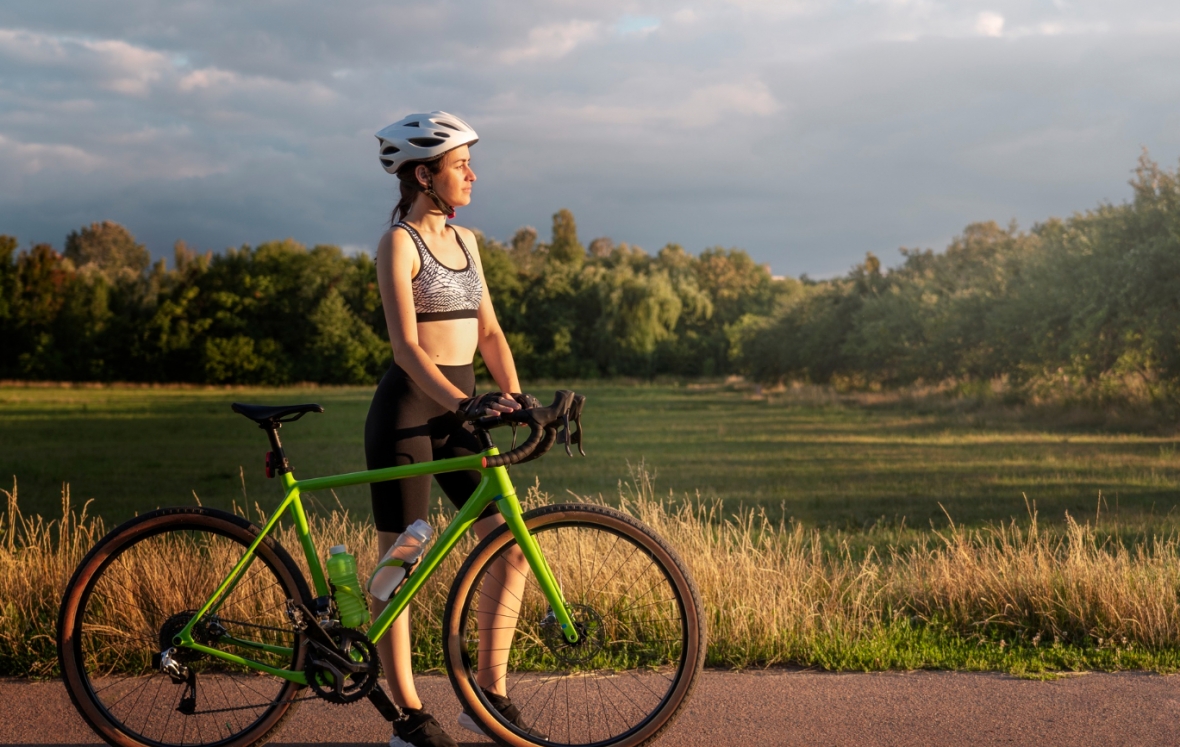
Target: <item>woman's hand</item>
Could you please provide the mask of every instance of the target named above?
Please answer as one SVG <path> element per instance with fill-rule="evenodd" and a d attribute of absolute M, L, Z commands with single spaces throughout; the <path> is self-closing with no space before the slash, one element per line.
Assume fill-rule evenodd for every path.
<path fill-rule="evenodd" d="M 520 406 L 512 396 L 501 392 L 490 392 L 485 394 L 466 398 L 458 399 L 456 403 L 456 412 L 462 419 L 473 420 L 487 416 L 510 412 L 520 409 Z"/>

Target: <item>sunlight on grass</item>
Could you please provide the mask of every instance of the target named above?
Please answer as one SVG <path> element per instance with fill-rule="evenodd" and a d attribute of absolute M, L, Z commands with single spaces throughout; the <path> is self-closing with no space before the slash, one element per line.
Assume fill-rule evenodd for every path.
<path fill-rule="evenodd" d="M 773 522 L 760 510 L 726 514 L 716 501 L 669 501 L 658 497 L 648 475 L 639 470 L 614 498 L 617 504 L 668 540 L 686 561 L 702 593 L 709 627 L 708 664 L 741 668 L 788 663 L 834 670 L 941 668 L 1008 671 L 1028 677 L 1056 671 L 1143 669 L 1171 672 L 1180 668 L 1180 534 L 1175 523 L 1148 526 L 1069 519 L 1059 528 L 1042 527 L 1033 512 L 1022 522 L 993 523 L 975 529 L 945 522 L 937 532 L 880 524 L 858 532 L 809 528 L 797 523 Z M 0 675 L 50 676 L 55 673 L 54 624 L 63 586 L 84 554 L 106 530 L 103 520 L 75 511 L 64 491 L 58 520 L 20 513 L 15 483 L 0 518 Z M 468 537 L 424 588 L 414 605 L 415 668 L 425 672 L 442 668 L 439 628 L 449 584 L 473 540 Z M 377 562 L 374 528 L 340 509 L 313 515 L 312 530 L 320 549 L 342 541 L 356 554 L 362 575 Z M 165 552 L 159 563 L 173 573 L 200 574 L 198 556 Z M 288 525 L 277 533 L 281 543 L 298 556 L 298 543 Z M 549 496 L 533 488 L 524 502 L 530 507 L 553 501 Z M 119 651 L 111 661 L 139 661 L 151 652 Z M 580 554 L 571 552 L 550 562 L 570 563 Z M 430 521 L 441 528 L 446 515 L 436 512 Z M 261 521 L 262 512 L 255 504 L 250 516 Z"/>

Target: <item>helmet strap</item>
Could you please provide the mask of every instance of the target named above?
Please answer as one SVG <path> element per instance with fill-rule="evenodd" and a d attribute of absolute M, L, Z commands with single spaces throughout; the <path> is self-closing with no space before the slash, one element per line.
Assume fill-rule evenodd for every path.
<path fill-rule="evenodd" d="M 439 197 L 433 189 L 433 180 L 430 179 L 428 185 L 423 188 L 423 192 L 432 199 L 438 209 L 450 219 L 455 218 L 455 209 Z"/>

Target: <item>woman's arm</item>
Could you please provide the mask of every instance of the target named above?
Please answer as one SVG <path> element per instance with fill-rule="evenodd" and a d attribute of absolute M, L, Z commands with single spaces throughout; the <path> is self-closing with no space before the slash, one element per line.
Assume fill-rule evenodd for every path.
<path fill-rule="evenodd" d="M 377 276 L 391 345 L 395 361 L 429 397 L 451 411 L 457 410 L 459 402 L 469 396 L 446 379 L 419 344 L 411 282 L 418 260 L 417 251 L 412 240 L 405 231 L 391 230 L 382 237 L 377 250 Z"/>
<path fill-rule="evenodd" d="M 477 251 L 473 253 L 483 288 L 483 294 L 477 314 L 478 328 L 478 348 L 491 375 L 503 392 L 521 392 L 520 384 L 511 351 L 495 313 L 483 271 L 481 259 Z M 476 236 L 466 228 L 456 228 L 463 232 L 463 237 L 468 246 L 478 247 Z"/>

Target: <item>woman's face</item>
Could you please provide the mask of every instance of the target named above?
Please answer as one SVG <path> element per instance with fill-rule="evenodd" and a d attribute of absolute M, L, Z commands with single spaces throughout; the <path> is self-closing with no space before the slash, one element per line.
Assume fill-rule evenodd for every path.
<path fill-rule="evenodd" d="M 447 152 L 443 158 L 441 171 L 433 176 L 433 189 L 443 201 L 454 207 L 468 206 L 471 200 L 471 185 L 477 178 L 470 165 L 470 155 L 468 146 L 464 145 Z"/>

